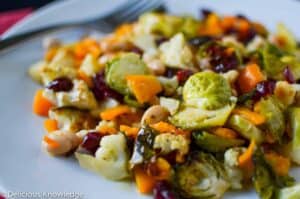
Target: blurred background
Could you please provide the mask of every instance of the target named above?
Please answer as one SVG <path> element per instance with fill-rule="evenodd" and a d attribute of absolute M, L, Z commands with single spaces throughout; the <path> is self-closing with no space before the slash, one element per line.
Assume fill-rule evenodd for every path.
<path fill-rule="evenodd" d="M 36 9 L 37 9 L 49 3 L 55 1 L 53 0 L 3 0 L 1 1 L 0 12 L 0 36 L 6 30 L 13 25 L 18 21 L 32 12 Z"/>

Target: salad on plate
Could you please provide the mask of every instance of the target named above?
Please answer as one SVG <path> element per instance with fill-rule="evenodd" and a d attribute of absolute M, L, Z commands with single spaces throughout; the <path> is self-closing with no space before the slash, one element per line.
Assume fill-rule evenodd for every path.
<path fill-rule="evenodd" d="M 262 24 L 250 20 L 244 16 L 221 16 L 208 10 L 203 10 L 203 17 L 199 19 L 189 16 L 175 16 L 163 13 L 145 13 L 134 23 L 121 25 L 112 33 L 100 38 L 88 36 L 73 43 L 64 44 L 56 39 L 46 39 L 45 44 L 45 56 L 29 68 L 29 76 L 43 87 L 36 91 L 33 101 L 33 113 L 45 117 L 44 125 L 45 133 L 41 145 L 50 155 L 59 156 L 74 155 L 82 167 L 111 180 L 131 180 L 135 182 L 138 191 L 143 194 L 153 194 L 155 199 L 196 198 L 219 199 L 228 191 L 245 190 L 253 186 L 261 199 L 293 199 L 300 198 L 300 187 L 289 173 L 291 167 L 300 163 L 300 83 L 300 49 L 294 36 L 283 24 L 279 24 L 275 33 L 270 33 Z"/>

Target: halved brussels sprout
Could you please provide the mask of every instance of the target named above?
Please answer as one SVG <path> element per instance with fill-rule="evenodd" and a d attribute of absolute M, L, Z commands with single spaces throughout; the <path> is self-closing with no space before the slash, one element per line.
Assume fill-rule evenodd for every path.
<path fill-rule="evenodd" d="M 240 146 L 244 144 L 244 140 L 240 139 L 229 139 L 214 135 L 213 134 L 203 131 L 201 132 L 194 132 L 193 135 L 193 139 L 196 145 L 202 149 L 209 152 L 223 152 L 227 149 L 233 147 Z"/>
<path fill-rule="evenodd" d="M 231 88 L 228 82 L 225 78 L 218 74 L 210 71 L 203 71 L 205 72 L 200 72 L 193 75 L 188 79 L 183 88 L 183 98 L 186 105 L 191 106 L 199 107 L 205 109 L 217 109 L 221 108 L 225 106 L 231 102 Z"/>
<path fill-rule="evenodd" d="M 79 162 L 80 166 L 84 168 L 92 171 L 109 179 L 114 180 L 121 180 L 129 177 L 130 176 L 128 168 L 128 156 L 126 140 L 125 136 L 121 133 L 118 134 L 105 136 L 101 139 L 100 144 L 100 148 L 96 152 L 95 157 L 87 154 L 83 154 L 78 152 L 74 153 Z"/>
<path fill-rule="evenodd" d="M 256 105 L 258 108 L 259 113 L 265 117 L 267 121 L 263 124 L 263 128 L 267 131 L 272 134 L 273 138 L 277 141 L 280 142 L 283 134 L 285 130 L 285 120 L 282 108 L 283 105 L 274 97 L 269 97 L 264 99 L 264 98 L 259 101 Z"/>
<path fill-rule="evenodd" d="M 250 140 L 254 139 L 256 143 L 262 143 L 264 139 L 262 131 L 249 121 L 243 117 L 239 115 L 233 114 L 229 119 L 227 125 L 239 133 L 244 137 Z"/>
<path fill-rule="evenodd" d="M 300 164 L 300 108 L 296 107 L 294 107 L 289 110 L 289 121 L 292 131 L 292 135 L 291 152 L 291 156 L 292 160 L 298 164 Z"/>
<path fill-rule="evenodd" d="M 260 148 L 255 153 L 253 159 L 255 167 L 254 172 L 253 181 L 255 189 L 261 199 L 272 199 L 277 198 L 278 191 L 282 188 L 293 185 L 294 184 L 294 180 L 292 177 L 288 176 L 277 176 L 275 172 L 273 171 L 271 167 L 266 161 L 264 157 L 264 155 Z"/>
<path fill-rule="evenodd" d="M 234 107 L 234 103 L 233 105 L 227 105 L 224 107 L 219 109 L 213 110 L 205 110 L 200 108 L 192 107 L 184 107 L 169 119 L 172 124 L 181 128 L 190 130 L 194 130 L 212 127 L 218 126 L 222 126 L 226 123 L 227 119 L 229 116 Z"/>
<path fill-rule="evenodd" d="M 175 176 L 173 181 L 183 197 L 186 198 L 202 198 L 217 199 L 221 198 L 226 191 L 230 188 L 230 184 L 227 180 L 227 176 L 225 172 L 223 164 L 217 161 L 213 155 L 207 153 L 199 152 L 195 152 L 190 155 L 187 162 L 175 168 Z"/>
<path fill-rule="evenodd" d="M 105 75 L 105 79 L 107 84 L 113 89 L 125 95 L 130 93 L 130 91 L 128 87 L 127 86 L 126 79 L 125 79 L 127 75 L 136 74 L 149 74 L 149 71 L 147 67 L 137 54 L 133 53 L 128 53 L 126 54 L 119 56 L 121 57 L 116 58 L 109 63 L 108 64 L 106 68 Z"/>
<path fill-rule="evenodd" d="M 286 66 L 285 64 L 281 62 L 280 58 L 283 56 L 283 52 L 275 46 L 271 44 L 267 43 L 268 44 L 265 44 L 261 52 L 263 65 L 262 66 L 264 71 L 270 79 L 271 78 L 278 80 L 282 80 L 284 78 L 283 75 L 283 71 Z"/>

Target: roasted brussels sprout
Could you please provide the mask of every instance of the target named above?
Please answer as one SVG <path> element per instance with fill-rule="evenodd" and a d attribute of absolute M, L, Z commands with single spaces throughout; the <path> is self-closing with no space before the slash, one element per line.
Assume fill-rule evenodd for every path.
<path fill-rule="evenodd" d="M 221 198 L 226 191 L 230 187 L 230 183 L 226 180 L 227 178 L 224 168 L 223 164 L 217 161 L 213 155 L 201 152 L 193 152 L 187 162 L 175 168 L 175 176 L 174 183 L 178 190 L 180 190 L 181 194 L 184 198 L 204 198 L 217 199 Z"/>
<path fill-rule="evenodd" d="M 283 78 L 283 72 L 285 65 L 285 64 L 281 62 L 280 58 L 283 56 L 283 52 L 275 46 L 271 44 L 267 43 L 269 44 L 265 44 L 261 52 L 263 65 L 263 69 L 267 75 L 269 77 L 278 80 L 282 80 Z"/>
<path fill-rule="evenodd" d="M 277 176 L 270 166 L 266 161 L 262 152 L 259 148 L 255 153 L 253 159 L 255 167 L 254 172 L 253 181 L 256 192 L 257 192 L 261 199 L 272 199 L 277 198 L 278 191 L 282 188 L 293 185 L 294 183 L 294 179 L 288 176 Z"/>
<path fill-rule="evenodd" d="M 202 149 L 209 152 L 223 152 L 227 149 L 233 147 L 240 146 L 244 144 L 244 140 L 238 139 L 229 139 L 214 135 L 210 133 L 203 131 L 201 132 L 194 132 L 193 135 L 193 139 L 196 145 Z"/>
<path fill-rule="evenodd" d="M 294 107 L 289 110 L 289 122 L 291 127 L 292 133 L 291 153 L 291 157 L 294 162 L 298 164 L 300 164 L 300 108 L 296 107 Z"/>
<path fill-rule="evenodd" d="M 184 86 L 183 91 L 183 98 L 187 106 L 192 106 L 199 107 L 208 110 L 212 110 L 218 109 L 223 107 L 231 102 L 231 88 L 228 82 L 225 78 L 218 74 L 210 71 L 206 71 L 204 72 L 200 72 L 193 75 L 188 79 Z"/>
<path fill-rule="evenodd" d="M 225 124 L 230 114 L 234 107 L 234 105 L 226 105 L 225 107 L 215 110 L 204 110 L 200 108 L 192 107 L 183 107 L 174 115 L 169 119 L 172 124 L 181 128 L 190 130 L 194 130 L 206 128 L 210 127 L 221 126 Z"/>
<path fill-rule="evenodd" d="M 228 123 L 227 125 L 231 128 L 235 130 L 239 133 L 244 137 L 250 140 L 254 139 L 256 143 L 262 143 L 264 139 L 262 131 L 249 121 L 241 116 L 234 114 L 229 118 Z"/>
<path fill-rule="evenodd" d="M 147 67 L 144 62 L 140 59 L 138 55 L 133 53 L 128 53 L 116 58 L 109 63 L 108 64 L 105 71 L 105 79 L 107 84 L 113 89 L 125 95 L 129 94 L 130 92 L 125 79 L 127 75 L 134 74 L 149 74 L 148 68 Z"/>
<path fill-rule="evenodd" d="M 268 132 L 272 134 L 272 136 L 276 141 L 280 142 L 284 132 L 285 128 L 285 122 L 284 115 L 282 109 L 281 109 L 283 105 L 274 97 L 270 97 L 264 98 L 259 101 L 256 105 L 256 106 L 258 110 L 257 111 L 266 118 L 266 122 L 263 125 L 264 129 Z"/>
<path fill-rule="evenodd" d="M 109 135 L 102 138 L 100 142 L 100 146 L 96 152 L 95 157 L 91 155 L 77 152 L 76 151 L 75 155 L 78 160 L 81 167 L 85 168 L 105 177 L 112 180 L 121 180 L 129 177 L 130 175 L 128 168 L 128 154 L 125 136 L 121 133 L 117 134 Z"/>

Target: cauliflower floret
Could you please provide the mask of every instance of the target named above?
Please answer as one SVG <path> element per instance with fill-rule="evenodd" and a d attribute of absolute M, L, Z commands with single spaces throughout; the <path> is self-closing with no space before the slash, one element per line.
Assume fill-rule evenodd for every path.
<path fill-rule="evenodd" d="M 183 33 L 178 33 L 180 34 L 177 34 L 168 41 L 161 44 L 159 48 L 161 52 L 161 57 L 160 57 L 164 64 L 168 65 L 169 67 L 182 68 L 186 68 L 193 67 L 193 64 L 192 59 L 193 59 L 191 50 L 189 48 L 186 44 L 186 42 Z"/>
<path fill-rule="evenodd" d="M 136 34 L 132 39 L 132 41 L 134 44 L 145 52 L 154 51 L 158 50 L 157 49 L 155 42 L 155 37 L 153 35 L 149 34 Z"/>
<path fill-rule="evenodd" d="M 295 98 L 296 92 L 296 90 L 292 85 L 285 81 L 278 81 L 276 84 L 274 91 L 275 96 L 284 104 L 288 106 L 289 105 L 293 103 Z"/>
<path fill-rule="evenodd" d="M 74 109 L 70 108 L 56 108 L 58 109 L 54 109 L 50 110 L 49 115 L 50 118 L 56 120 L 61 130 L 66 131 L 72 132 L 76 132 L 82 129 L 93 129 L 96 125 L 96 120 L 87 112 Z"/>
<path fill-rule="evenodd" d="M 179 84 L 177 77 L 175 75 L 173 78 L 169 78 L 161 76 L 159 76 L 158 79 L 162 86 L 164 91 L 164 93 L 166 96 L 170 96 L 174 94 L 175 93 L 177 88 L 178 88 Z"/>
<path fill-rule="evenodd" d="M 45 89 L 43 93 L 44 96 L 51 101 L 58 107 L 75 107 L 81 109 L 89 109 L 89 110 L 97 108 L 97 102 L 93 94 L 89 89 L 85 82 L 81 80 L 74 80 L 73 83 L 73 87 L 71 91 L 67 92 L 54 92 L 53 90 L 49 89 Z"/>
<path fill-rule="evenodd" d="M 70 52 L 64 49 L 60 50 L 59 50 L 51 62 L 45 65 L 42 65 L 40 69 L 41 73 L 40 72 L 41 79 L 43 84 L 46 85 L 52 81 L 53 80 L 59 77 L 67 77 L 71 79 L 75 78 L 77 75 L 77 70 L 75 66 L 75 62 L 73 57 Z"/>
<path fill-rule="evenodd" d="M 235 147 L 227 150 L 224 155 L 224 164 L 227 176 L 228 176 L 228 179 L 231 184 L 231 188 L 236 189 L 241 189 L 242 187 L 243 173 L 239 167 L 238 164 L 238 157 L 247 150 L 246 149 L 245 147 Z"/>
<path fill-rule="evenodd" d="M 260 36 L 255 36 L 255 38 L 248 44 L 246 48 L 248 52 L 251 52 L 256 50 L 262 47 L 265 43 L 265 39 Z"/>
<path fill-rule="evenodd" d="M 153 144 L 154 149 L 161 149 L 161 152 L 165 154 L 169 153 L 176 150 L 180 156 L 184 157 L 183 156 L 188 153 L 190 140 L 188 139 L 183 135 L 177 135 L 170 133 L 163 133 L 165 134 L 160 134 L 155 137 L 154 146 Z"/>
<path fill-rule="evenodd" d="M 46 66 L 47 64 L 47 62 L 45 61 L 39 61 L 31 66 L 30 67 L 28 72 L 31 78 L 35 81 L 39 83 L 43 83 L 42 77 L 41 76 L 42 72 Z"/>
<path fill-rule="evenodd" d="M 102 138 L 100 142 L 100 146 L 96 152 L 94 157 L 90 155 L 78 153 L 75 154 L 81 166 L 82 167 L 95 172 L 109 179 L 114 180 L 120 180 L 129 177 L 128 163 L 128 159 L 129 159 L 127 150 L 126 139 L 123 134 L 119 133 L 120 134 L 109 135 Z"/>
<path fill-rule="evenodd" d="M 234 147 L 229 149 L 225 152 L 224 157 L 225 164 L 227 164 L 227 165 L 232 167 L 237 166 L 239 165 L 238 161 L 238 157 L 246 151 L 246 148 L 244 147 Z"/>
<path fill-rule="evenodd" d="M 46 149 L 50 154 L 55 155 L 63 155 L 71 151 L 77 147 L 79 146 L 81 139 L 75 134 L 67 131 L 57 130 L 46 135 L 42 143 L 42 147 Z M 51 140 L 52 143 L 50 143 L 46 140 Z"/>
<path fill-rule="evenodd" d="M 102 67 L 98 62 L 98 61 L 93 55 L 89 54 L 87 54 L 84 59 L 81 65 L 79 70 L 83 72 L 85 72 L 83 73 L 89 76 L 93 76 L 94 75 L 102 69 Z"/>

